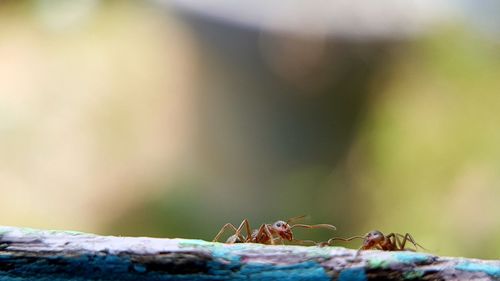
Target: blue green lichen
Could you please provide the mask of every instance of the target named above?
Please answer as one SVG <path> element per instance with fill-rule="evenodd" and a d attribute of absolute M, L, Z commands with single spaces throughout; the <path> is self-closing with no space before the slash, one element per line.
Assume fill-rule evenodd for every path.
<path fill-rule="evenodd" d="M 368 280 L 365 272 L 365 269 L 360 267 L 355 267 L 357 268 L 349 268 L 345 269 L 340 272 L 338 280 L 341 281 L 366 281 Z"/>
<path fill-rule="evenodd" d="M 200 240 L 191 240 L 187 241 L 183 241 L 178 245 L 182 248 L 201 248 L 208 251 L 213 259 L 207 260 L 208 271 L 207 273 L 212 276 L 226 277 L 231 280 L 287 280 L 291 281 L 298 280 L 331 280 L 323 267 L 319 263 L 314 261 L 310 261 L 284 265 L 270 263 L 246 261 L 242 261 L 242 257 L 239 253 L 251 250 L 255 251 L 267 246 L 259 244 L 245 244 L 247 243 L 229 245 L 221 243 L 213 243 Z M 309 254 L 314 256 L 321 255 L 325 255 L 329 252 L 322 249 Z"/>
<path fill-rule="evenodd" d="M 495 265 L 482 263 L 472 262 L 467 261 L 465 262 L 460 263 L 454 267 L 456 268 L 454 269 L 463 270 L 461 271 L 479 272 L 483 272 L 491 276 L 498 277 L 500 277 L 500 265 Z"/>
<path fill-rule="evenodd" d="M 405 272 L 403 274 L 403 278 L 407 280 L 415 279 L 419 279 L 424 275 L 424 271 L 420 270 L 415 270 L 411 271 Z"/>
<path fill-rule="evenodd" d="M 309 247 L 307 252 L 306 253 L 306 257 L 311 258 L 327 258 L 331 257 L 331 254 L 332 248 L 339 248 L 337 247 Z"/>
<path fill-rule="evenodd" d="M 375 259 L 369 259 L 368 262 L 368 266 L 373 269 L 385 269 L 389 267 L 392 261 L 391 260 L 374 258 Z"/>
<path fill-rule="evenodd" d="M 41 230 L 33 228 L 24 227 L 22 228 L 17 228 L 14 230 L 19 230 L 22 234 L 26 235 L 30 235 L 51 234 L 58 234 L 77 235 L 94 235 L 92 234 L 77 231 L 59 230 Z M 14 228 L 8 227 L 0 227 L 0 235 L 6 234 L 11 232 L 15 229 Z"/>
<path fill-rule="evenodd" d="M 434 258 L 433 256 L 426 254 L 411 252 L 398 252 L 393 255 L 394 259 L 398 262 L 406 264 L 414 264 L 431 263 Z"/>
<path fill-rule="evenodd" d="M 392 254 L 389 258 L 384 259 L 378 258 L 372 258 L 368 260 L 368 267 L 374 269 L 385 269 L 389 268 L 393 264 L 418 264 L 429 263 L 433 260 L 433 256 L 425 254 L 410 252 L 397 252 Z"/>
<path fill-rule="evenodd" d="M 286 280 L 290 281 L 299 280 L 322 280 L 326 281 L 330 279 L 325 270 L 321 265 L 316 262 L 310 261 L 288 265 L 279 265 L 264 263 L 250 263 L 243 265 L 237 275 L 243 280 Z"/>
<path fill-rule="evenodd" d="M 218 245 L 218 243 L 208 242 L 204 240 L 196 239 L 184 239 L 178 244 L 180 248 L 185 247 L 209 247 L 207 246 L 213 247 Z M 225 244 L 221 244 L 219 245 L 223 245 Z"/>

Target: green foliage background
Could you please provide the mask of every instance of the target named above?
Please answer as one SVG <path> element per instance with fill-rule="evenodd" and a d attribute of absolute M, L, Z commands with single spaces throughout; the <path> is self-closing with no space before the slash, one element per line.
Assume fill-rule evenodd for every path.
<path fill-rule="evenodd" d="M 211 239 L 225 222 L 237 224 L 247 217 L 254 226 L 304 214 L 311 216 L 305 223 L 330 223 L 337 226 L 338 232 L 297 230 L 298 238 L 324 240 L 334 236 L 353 236 L 377 229 L 386 232 L 411 233 L 417 241 L 433 252 L 443 255 L 499 259 L 500 252 L 500 41 L 481 33 L 462 22 L 438 26 L 418 36 L 385 42 L 356 42 L 354 49 L 335 38 L 318 73 L 302 81 L 286 71 L 282 73 L 260 66 L 275 63 L 263 54 L 257 63 L 244 44 L 231 50 L 219 49 L 220 37 L 210 37 L 180 15 L 153 5 L 138 4 L 132 1 L 96 2 L 87 16 L 55 26 L 45 21 L 56 15 L 45 11 L 58 5 L 45 1 L 4 1 L 0 6 L 0 186 L 3 195 L 0 201 L 0 224 L 72 229 L 106 234 Z M 299 40 L 306 50 L 320 46 Z M 339 99 L 328 98 L 335 93 L 346 94 Z M 373 57 L 365 54 L 372 50 L 378 50 Z M 260 40 L 253 51 L 263 47 Z M 240 34 L 233 30 L 224 34 Z"/>

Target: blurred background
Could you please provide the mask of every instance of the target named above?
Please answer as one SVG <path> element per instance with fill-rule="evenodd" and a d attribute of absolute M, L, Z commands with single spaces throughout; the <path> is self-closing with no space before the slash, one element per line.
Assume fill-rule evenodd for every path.
<path fill-rule="evenodd" d="M 0 2 L 0 224 L 55 229 L 69 229 L 101 234 L 212 239 L 225 222 L 236 224 L 248 217 L 253 227 L 306 213 L 310 218 L 303 223 L 332 223 L 339 229 L 333 234 L 325 230 L 296 230 L 297 238 L 325 240 L 333 236 L 355 236 L 377 228 L 384 232 L 411 233 L 420 244 L 440 255 L 500 259 L 500 17 L 500 4 L 496 1 L 376 1 L 245 1 L 135 1 L 63 0 L 5 1 Z M 344 245 L 355 248 L 360 242 Z"/>

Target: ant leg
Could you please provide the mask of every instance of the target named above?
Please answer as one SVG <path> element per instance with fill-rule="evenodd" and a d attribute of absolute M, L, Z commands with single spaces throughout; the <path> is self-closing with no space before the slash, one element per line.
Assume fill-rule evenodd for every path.
<path fill-rule="evenodd" d="M 415 243 L 406 235 L 396 234 L 395 238 L 399 244 L 399 249 L 402 251 L 406 250 L 413 251 L 417 251 L 417 247 Z M 414 244 L 415 249 L 406 249 L 405 246 L 407 241 L 409 241 Z M 400 239 L 401 237 L 402 239 L 402 240 Z"/>
<path fill-rule="evenodd" d="M 428 249 L 427 249 L 415 241 L 415 240 L 412 236 L 411 234 L 407 233 L 406 236 L 408 236 L 410 242 L 416 246 L 417 247 L 419 247 L 424 250 L 428 251 Z"/>
<path fill-rule="evenodd" d="M 392 233 L 390 234 L 394 239 L 395 245 L 398 250 L 404 251 L 405 249 L 405 245 L 407 240 L 407 236 L 406 235 L 404 236 L 400 234 L 396 233 Z M 404 239 L 401 242 L 400 238 Z M 389 237 L 389 236 L 390 235 L 386 236 Z"/>
<path fill-rule="evenodd" d="M 272 245 L 275 245 L 273 237 L 270 230 L 269 229 L 268 225 L 266 224 L 264 224 L 263 227 L 264 231 L 268 236 L 270 239 Z"/>
<path fill-rule="evenodd" d="M 416 248 L 415 250 L 411 249 L 406 249 L 405 246 L 407 240 L 406 236 L 402 236 L 401 234 L 395 233 L 395 234 L 393 237 L 395 244 L 397 250 L 403 251 L 407 250 L 412 251 L 416 251 Z M 400 239 L 403 238 L 403 240 Z"/>
<path fill-rule="evenodd" d="M 284 242 L 284 240 L 280 237 L 273 237 L 272 239 L 276 245 L 276 243 L 280 243 L 281 245 L 285 245 Z"/>
<path fill-rule="evenodd" d="M 251 237 L 251 231 L 252 233 L 250 225 L 247 219 L 246 219 L 243 221 L 245 224 L 247 235 L 247 237 Z"/>
<path fill-rule="evenodd" d="M 249 219 L 244 219 L 241 223 L 237 230 L 236 229 L 236 234 L 239 239 L 246 242 L 247 239 L 251 238 L 251 233 L 250 226 L 248 220 Z M 241 230 L 243 229 L 244 226 L 246 228 L 247 236 L 246 236 L 247 238 L 245 240 L 241 234 Z"/>
<path fill-rule="evenodd" d="M 398 250 L 402 250 L 401 247 L 401 243 L 397 237 L 395 233 L 391 233 L 386 236 L 385 237 L 386 241 L 387 239 L 389 243 L 385 245 L 386 249 L 386 250 L 393 251 Z"/>
<path fill-rule="evenodd" d="M 415 241 L 411 234 L 407 233 L 404 236 L 400 234 L 396 234 L 399 236 L 403 238 L 403 240 L 401 244 L 401 248 L 404 249 L 404 248 L 406 241 L 408 241 L 414 245 L 415 249 L 416 252 L 419 249 L 416 247 L 419 247 L 425 250 L 428 250 L 422 246 Z"/>
<path fill-rule="evenodd" d="M 213 242 L 217 242 L 221 235 L 222 237 L 223 233 L 225 233 L 228 228 L 230 228 L 235 231 L 235 234 L 237 238 L 244 242 L 246 240 L 240 233 L 243 226 L 246 226 L 247 234 L 248 235 L 250 235 L 250 227 L 247 219 L 244 219 L 238 228 L 237 228 L 233 225 L 230 223 L 228 223 L 223 226 L 219 232 L 212 241 Z M 249 236 L 248 236 L 246 237 L 251 237 Z"/>
<path fill-rule="evenodd" d="M 363 246 L 361 246 L 356 252 L 353 258 L 354 261 L 358 260 L 358 259 L 360 255 L 362 250 L 363 250 Z"/>
<path fill-rule="evenodd" d="M 220 237 L 224 233 L 225 233 L 228 228 L 230 228 L 235 231 L 236 234 L 238 231 L 235 226 L 230 223 L 226 223 L 220 230 L 212 241 L 213 242 L 217 242 Z"/>
<path fill-rule="evenodd" d="M 274 245 L 274 238 L 270 235 L 269 235 L 266 233 L 270 231 L 267 229 L 265 224 L 262 224 L 259 228 L 257 232 L 256 231 L 255 236 L 252 236 L 251 239 L 253 243 L 257 243 L 266 244 L 262 242 L 265 241 L 263 238 L 264 235 L 267 235 L 268 239 L 269 239 L 270 243 Z"/>

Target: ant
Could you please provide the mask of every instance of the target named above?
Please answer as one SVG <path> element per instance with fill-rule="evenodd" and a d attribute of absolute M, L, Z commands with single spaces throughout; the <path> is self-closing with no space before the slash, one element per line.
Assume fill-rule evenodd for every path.
<path fill-rule="evenodd" d="M 333 230 L 337 230 L 335 226 L 327 224 L 318 224 L 314 225 L 298 224 L 289 225 L 292 222 L 303 218 L 306 216 L 299 216 L 297 217 L 291 218 L 286 221 L 279 220 L 272 224 L 263 224 L 257 229 L 251 231 L 250 225 L 248 219 L 244 219 L 241 223 L 238 228 L 230 223 L 225 224 L 214 238 L 212 242 L 216 242 L 228 228 L 233 230 L 235 233 L 227 239 L 226 243 L 255 243 L 275 245 L 276 242 L 281 242 L 282 245 L 284 241 L 293 241 L 299 243 L 310 242 L 315 243 L 314 241 L 306 240 L 298 240 L 293 237 L 292 229 L 296 227 L 308 228 L 309 229 L 324 228 Z M 244 227 L 247 235 L 245 236 L 241 234 Z"/>
<path fill-rule="evenodd" d="M 348 241 L 355 239 L 363 239 L 363 244 L 358 251 L 363 250 L 375 249 L 379 250 L 388 251 L 406 251 L 404 250 L 416 251 L 418 246 L 426 251 L 426 249 L 416 242 L 409 232 L 404 235 L 396 233 L 391 233 L 385 236 L 381 231 L 375 230 L 369 232 L 364 236 L 354 236 L 349 238 L 345 238 L 335 237 L 330 239 L 325 243 L 320 244 L 320 246 L 331 245 L 331 242 L 335 240 Z M 409 249 L 405 248 L 406 242 L 410 242 L 414 245 L 415 249 Z"/>

